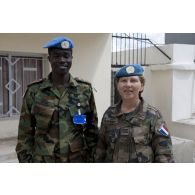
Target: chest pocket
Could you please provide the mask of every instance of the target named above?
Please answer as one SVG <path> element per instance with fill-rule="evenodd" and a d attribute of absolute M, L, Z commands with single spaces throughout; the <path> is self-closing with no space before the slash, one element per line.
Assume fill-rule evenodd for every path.
<path fill-rule="evenodd" d="M 148 145 L 150 143 L 150 139 L 149 135 L 144 135 L 142 136 L 138 136 L 134 137 L 135 144 L 140 145 Z"/>
<path fill-rule="evenodd" d="M 36 124 L 37 130 L 48 130 L 49 126 L 50 126 L 53 114 L 55 110 L 55 108 L 48 107 L 40 104 L 35 105 L 32 109 L 32 112 L 36 120 Z"/>
<path fill-rule="evenodd" d="M 112 159 L 113 162 L 117 162 L 121 163 L 130 162 L 133 156 L 135 150 L 133 145 L 131 133 L 129 128 L 122 128 L 118 129 L 113 129 L 113 130 L 109 136 L 110 146 L 113 152 Z"/>
<path fill-rule="evenodd" d="M 149 162 L 153 162 L 153 155 L 154 157 L 151 145 L 151 139 L 149 135 L 150 134 L 145 134 L 147 135 L 134 137 L 135 144 L 136 148 L 137 158 L 138 158 L 138 162 L 143 163 Z"/>

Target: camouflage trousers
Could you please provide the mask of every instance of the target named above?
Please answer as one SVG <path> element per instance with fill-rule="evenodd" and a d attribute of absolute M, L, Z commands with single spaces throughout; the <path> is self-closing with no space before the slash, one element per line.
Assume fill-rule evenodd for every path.
<path fill-rule="evenodd" d="M 75 153 L 71 153 L 67 156 L 63 156 L 58 154 L 51 155 L 53 156 L 49 156 L 43 155 L 45 156 L 39 155 L 33 155 L 33 163 L 84 163 L 91 162 L 91 160 L 90 160 L 88 155 L 84 152 L 73 152 Z"/>

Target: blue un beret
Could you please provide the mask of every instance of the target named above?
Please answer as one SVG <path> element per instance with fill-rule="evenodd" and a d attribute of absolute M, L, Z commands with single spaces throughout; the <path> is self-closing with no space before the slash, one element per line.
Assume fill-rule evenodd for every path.
<path fill-rule="evenodd" d="M 115 75 L 116 78 L 124 77 L 135 76 L 142 76 L 144 71 L 143 67 L 139 64 L 129 64 L 131 65 L 127 65 L 118 70 Z"/>
<path fill-rule="evenodd" d="M 50 41 L 43 46 L 43 48 L 55 48 L 66 49 L 70 49 L 74 48 L 74 44 L 72 40 L 66 37 L 58 37 Z"/>

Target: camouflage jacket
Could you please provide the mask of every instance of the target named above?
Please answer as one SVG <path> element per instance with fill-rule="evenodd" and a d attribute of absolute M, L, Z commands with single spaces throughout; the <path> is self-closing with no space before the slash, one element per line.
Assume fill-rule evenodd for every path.
<path fill-rule="evenodd" d="M 62 158 L 64 162 L 91 162 L 97 141 L 98 131 L 97 125 L 98 121 L 95 103 L 92 89 L 90 84 L 78 79 L 74 79 L 71 75 L 69 86 L 64 89 L 63 93 L 60 93 L 57 88 L 54 87 L 50 78 L 51 73 L 47 79 L 42 79 L 42 80 L 29 85 L 24 96 L 19 123 L 18 138 L 18 142 L 16 148 L 17 155 L 20 162 L 47 162 L 46 158 L 50 162 L 56 162 L 54 158 Z M 80 113 L 86 115 L 86 119 L 87 123 L 83 125 L 75 125 L 73 122 L 73 116 L 78 114 L 78 109 L 77 104 L 80 103 Z M 75 159 L 77 160 L 70 160 Z"/>
<path fill-rule="evenodd" d="M 120 113 L 120 107 L 121 103 L 114 106 L 108 108 L 103 117 L 100 130 L 99 139 L 97 146 L 96 153 L 95 162 L 117 162 L 121 163 L 128 162 L 174 162 L 172 151 L 172 145 L 170 135 L 162 135 L 160 132 L 161 127 L 166 128 L 166 124 L 161 115 L 159 111 L 155 108 L 149 105 L 142 99 L 141 102 L 134 112 L 124 114 Z"/>

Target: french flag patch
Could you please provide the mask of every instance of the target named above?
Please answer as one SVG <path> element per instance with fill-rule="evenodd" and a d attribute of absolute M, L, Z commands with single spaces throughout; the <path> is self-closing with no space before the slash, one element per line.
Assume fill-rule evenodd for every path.
<path fill-rule="evenodd" d="M 167 128 L 163 125 L 162 125 L 159 130 L 160 134 L 164 136 L 169 136 L 169 133 Z"/>

